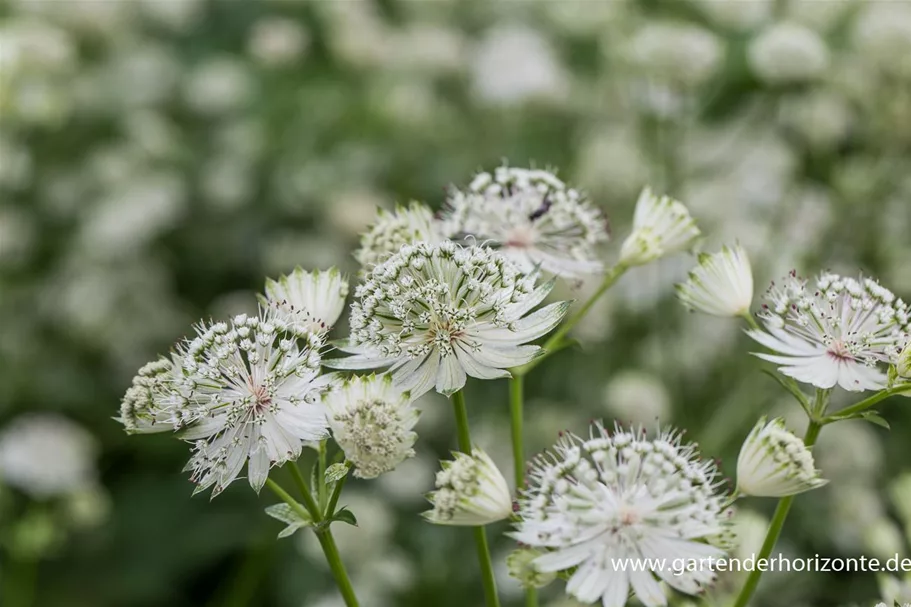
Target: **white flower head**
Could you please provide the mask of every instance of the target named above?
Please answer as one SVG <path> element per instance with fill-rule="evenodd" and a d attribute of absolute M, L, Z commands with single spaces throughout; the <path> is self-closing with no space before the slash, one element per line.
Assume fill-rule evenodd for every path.
<path fill-rule="evenodd" d="M 440 225 L 435 220 L 430 208 L 414 200 L 406 207 L 398 205 L 393 213 L 383 209 L 379 209 L 373 224 L 366 233 L 361 236 L 360 247 L 354 255 L 364 272 L 369 272 L 372 268 L 381 263 L 397 252 L 405 245 L 421 242 L 436 243 L 444 240 Z"/>
<path fill-rule="evenodd" d="M 829 52 L 824 41 L 813 30 L 796 23 L 781 22 L 773 25 L 762 32 L 748 47 L 748 60 L 753 71 L 763 80 L 772 84 L 806 81 L 821 75 L 829 67 Z"/>
<path fill-rule="evenodd" d="M 677 285 L 678 299 L 690 309 L 717 316 L 732 317 L 748 313 L 753 298 L 753 279 L 750 263 L 746 252 L 739 244 L 732 247 L 725 246 L 719 252 L 712 254 L 702 254 L 698 256 L 699 265 L 690 272 L 687 282 Z"/>
<path fill-rule="evenodd" d="M 349 288 L 347 280 L 335 267 L 325 271 L 306 272 L 298 266 L 292 273 L 282 276 L 277 280 L 267 279 L 265 289 L 265 297 L 260 296 L 263 306 L 274 310 L 276 316 L 289 323 L 294 323 L 299 331 L 318 333 L 328 331 L 333 326 L 342 313 Z"/>
<path fill-rule="evenodd" d="M 895 366 L 897 374 L 902 378 L 911 379 L 911 339 L 907 339 L 904 347 L 899 354 Z"/>
<path fill-rule="evenodd" d="M 454 189 L 448 199 L 443 220 L 446 234 L 468 237 L 499 250 L 528 274 L 540 267 L 551 274 L 571 278 L 603 271 L 603 265 L 598 258 L 596 246 L 608 240 L 607 222 L 602 212 L 588 201 L 578 190 L 570 188 L 551 171 L 501 167 L 491 173 L 483 172 L 477 175 L 464 190 Z"/>
<path fill-rule="evenodd" d="M 778 418 L 769 422 L 763 417 L 753 429 L 742 446 L 737 462 L 737 489 L 741 494 L 762 497 L 783 497 L 800 493 L 824 486 L 828 481 L 820 477 L 819 471 L 815 467 L 813 456 L 802 440 L 786 429 L 784 419 Z"/>
<path fill-rule="evenodd" d="M 447 396 L 463 388 L 467 375 L 481 379 L 509 377 L 507 369 L 527 363 L 542 352 L 541 347 L 525 344 L 549 332 L 560 322 L 568 306 L 567 302 L 555 303 L 528 314 L 551 290 L 553 281 L 534 288 L 534 276 L 524 275 L 510 262 L 496 251 L 481 247 L 463 247 L 449 241 L 436 244 L 420 243 L 407 246 L 371 271 L 356 289 L 350 317 L 351 333 L 349 343 L 339 348 L 356 356 L 326 361 L 327 366 L 349 369 L 363 369 L 389 367 L 397 386 L 416 398 L 433 388 Z"/>
<path fill-rule="evenodd" d="M 420 412 L 411 406 L 410 396 L 395 387 L 389 375 L 364 377 L 353 376 L 337 387 L 332 387 L 323 399 L 329 424 L 334 438 L 344 452 L 347 460 L 355 466 L 354 476 L 362 478 L 374 478 L 393 469 L 404 460 L 414 456 L 413 446 L 417 436 L 413 429 Z"/>
<path fill-rule="evenodd" d="M 773 283 L 767 294 L 768 303 L 759 314 L 767 330 L 748 331 L 749 336 L 776 354 L 758 353 L 760 358 L 779 365 L 780 372 L 801 382 L 827 389 L 838 385 L 849 391 L 879 390 L 885 387 L 887 377 L 878 365 L 895 360 L 911 328 L 907 304 L 872 279 L 844 277 L 828 273 L 820 275 L 813 287 L 793 272 L 780 284 Z"/>
<path fill-rule="evenodd" d="M 327 422 L 320 395 L 334 378 L 330 375 L 320 375 L 322 336 L 301 330 L 297 325 L 268 312 L 257 316 L 238 315 L 229 323 L 220 322 L 197 327 L 197 337 L 179 346 L 185 378 L 192 389 L 181 413 L 182 427 L 181 438 L 194 443 L 194 454 L 185 469 L 192 471 L 191 479 L 197 484 L 196 493 L 213 486 L 213 498 L 237 478 L 247 461 L 250 485 L 257 491 L 265 484 L 270 467 L 299 458 L 304 442 L 321 439 L 327 435 Z"/>
<path fill-rule="evenodd" d="M 0 432 L 0 481 L 16 487 L 35 498 L 40 499 L 75 493 L 94 483 L 96 474 L 95 459 L 97 446 L 93 437 L 79 425 L 62 416 L 48 413 L 30 413 L 14 419 Z"/>
<path fill-rule="evenodd" d="M 179 357 L 173 354 L 168 358 L 162 357 L 141 367 L 121 401 L 120 415 L 118 419 L 124 426 L 128 434 L 143 434 L 177 430 L 182 426 L 181 412 L 188 412 L 187 401 L 191 389 L 182 374 L 182 366 Z"/>
<path fill-rule="evenodd" d="M 639 196 L 634 214 L 633 230 L 621 247 L 620 262 L 629 266 L 645 264 L 671 254 L 691 248 L 701 234 L 694 220 L 687 209 L 682 203 L 667 196 L 656 197 L 647 186 Z"/>
<path fill-rule="evenodd" d="M 529 474 L 529 485 L 519 498 L 519 522 L 513 537 L 523 544 L 549 551 L 533 562 L 538 571 L 569 572 L 567 593 L 585 604 L 600 601 L 604 607 L 622 607 L 627 604 L 631 590 L 646 607 L 666 606 L 667 601 L 656 576 L 672 587 L 687 594 L 698 594 L 711 583 L 716 575 L 707 567 L 681 573 L 663 567 L 652 571 L 620 568 L 614 565 L 615 559 L 666 559 L 668 555 L 693 560 L 724 556 L 724 551 L 710 542 L 729 534 L 731 511 L 725 508 L 726 497 L 718 492 L 719 484 L 715 463 L 701 459 L 694 444 L 683 444 L 679 432 L 669 430 L 650 440 L 641 429 L 616 427 L 611 434 L 599 423 L 594 423 L 588 440 L 564 433 L 552 450 L 533 459 Z"/>
<path fill-rule="evenodd" d="M 513 512 L 511 495 L 505 478 L 488 455 L 475 447 L 470 455 L 458 452 L 454 453 L 454 460 L 442 462 L 442 469 L 436 475 L 436 490 L 428 495 L 428 499 L 435 508 L 424 513 L 425 519 L 434 524 L 465 526 L 480 526 L 489 524 L 509 517 Z"/>

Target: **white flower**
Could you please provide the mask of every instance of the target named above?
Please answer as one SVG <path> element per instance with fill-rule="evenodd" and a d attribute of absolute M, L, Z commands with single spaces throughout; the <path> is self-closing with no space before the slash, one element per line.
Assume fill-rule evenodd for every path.
<path fill-rule="evenodd" d="M 355 376 L 346 380 L 340 387 L 331 389 L 323 398 L 329 424 L 334 438 L 345 454 L 347 460 L 355 466 L 354 475 L 361 478 L 374 478 L 393 469 L 404 460 L 414 456 L 413 446 L 417 436 L 412 430 L 418 419 L 419 411 L 412 407 L 409 394 L 394 387 L 390 375 L 361 377 Z"/>
<path fill-rule="evenodd" d="M 753 71 L 762 79 L 772 84 L 796 82 L 812 79 L 820 75 L 829 67 L 829 53 L 824 41 L 813 31 L 799 24 L 783 22 L 774 25 L 763 31 L 748 47 L 748 60 Z"/>
<path fill-rule="evenodd" d="M 260 316 L 238 315 L 230 324 L 221 322 L 197 327 L 198 336 L 179 347 L 185 382 L 190 388 L 188 398 L 177 415 L 183 420 L 181 438 L 194 443 L 194 453 L 185 470 L 191 470 L 197 493 L 213 486 L 213 498 L 238 476 L 247 460 L 250 485 L 258 492 L 266 481 L 270 467 L 298 459 L 304 442 L 321 439 L 327 435 L 327 420 L 319 397 L 333 377 L 319 374 L 322 336 L 306 332 L 280 318 L 265 314 Z"/>
<path fill-rule="evenodd" d="M 15 418 L 5 427 L 0 435 L 0 483 L 7 483 L 20 489 L 34 498 L 41 499 L 77 492 L 93 484 L 96 476 L 95 459 L 97 446 L 93 437 L 81 427 L 63 416 L 47 413 L 32 413 Z"/>
<path fill-rule="evenodd" d="M 432 212 L 427 206 L 413 200 L 408 207 L 398 206 L 393 213 L 379 208 L 374 223 L 366 233 L 361 236 L 359 249 L 353 255 L 365 272 L 369 272 L 373 267 L 384 261 L 397 252 L 405 245 L 421 242 L 435 243 L 445 240 L 440 227 L 435 221 Z"/>
<path fill-rule="evenodd" d="M 473 238 L 479 243 L 496 248 L 517 264 L 524 273 L 531 273 L 538 267 L 557 276 L 572 277 L 603 271 L 603 264 L 599 261 L 595 247 L 608 239 L 606 217 L 577 190 L 569 188 L 550 171 L 500 167 L 491 174 L 484 172 L 477 175 L 465 190 L 454 190 L 447 200 L 447 206 L 443 220 L 446 234 Z"/>
<path fill-rule="evenodd" d="M 708 541 L 728 534 L 730 512 L 724 509 L 725 496 L 715 492 L 720 484 L 714 462 L 700 460 L 695 445 L 681 443 L 679 432 L 666 431 L 650 441 L 641 430 L 616 427 L 612 435 L 596 422 L 587 441 L 570 434 L 563 435 L 551 452 L 536 457 L 529 472 L 529 486 L 519 499 L 519 522 L 513 537 L 523 544 L 550 551 L 533 562 L 538 571 L 569 572 L 567 593 L 584 603 L 600 602 L 605 607 L 624 607 L 631 590 L 646 607 L 665 606 L 667 601 L 656 576 L 672 587 L 687 594 L 699 594 L 716 576 L 708 567 L 678 574 L 667 567 L 651 571 L 621 568 L 614 563 L 624 559 L 665 559 L 671 556 L 695 560 L 723 556 L 725 552 Z"/>
<path fill-rule="evenodd" d="M 721 251 L 714 254 L 701 254 L 698 259 L 699 265 L 690 272 L 688 280 L 677 286 L 677 294 L 682 303 L 692 310 L 697 310 L 711 315 L 736 317 L 749 312 L 753 294 L 753 278 L 750 264 L 746 251 L 739 245 L 731 247 L 724 246 Z"/>
<path fill-rule="evenodd" d="M 911 379 L 911 339 L 909 339 L 899 355 L 895 366 L 897 374 L 901 377 Z"/>
<path fill-rule="evenodd" d="M 742 446 L 737 462 L 737 488 L 740 494 L 763 497 L 785 497 L 818 488 L 828 483 L 825 479 L 820 478 L 820 472 L 816 470 L 812 454 L 803 441 L 786 429 L 783 419 L 779 418 L 767 423 L 766 419 L 762 418 L 753 429 Z"/>
<path fill-rule="evenodd" d="M 677 23 L 649 23 L 636 32 L 627 49 L 627 54 L 632 63 L 640 70 L 651 76 L 691 86 L 697 85 L 708 79 L 717 69 L 723 58 L 723 48 L 718 38 L 710 31 L 696 25 Z"/>
<path fill-rule="evenodd" d="M 309 34 L 295 21 L 290 19 L 274 17 L 266 17 L 258 21 L 253 25 L 248 42 L 248 51 L 255 59 L 268 66 L 278 66 L 291 64 L 302 56 L 306 50 L 309 43 Z"/>
<path fill-rule="evenodd" d="M 170 358 L 160 358 L 141 367 L 123 398 L 121 404 L 119 421 L 124 425 L 126 431 L 131 434 L 140 434 L 179 430 L 183 423 L 180 413 L 188 411 L 187 404 L 191 388 L 182 375 L 181 360 L 173 353 Z"/>
<path fill-rule="evenodd" d="M 621 250 L 621 263 L 632 266 L 645 264 L 662 257 L 691 247 L 700 235 L 699 230 L 686 207 L 680 202 L 666 196 L 656 197 L 649 188 L 645 188 L 639 196 L 634 214 L 633 231 L 623 244 Z"/>
<path fill-rule="evenodd" d="M 886 375 L 876 365 L 894 360 L 911 327 L 907 305 L 872 279 L 855 279 L 826 273 L 817 278 L 815 287 L 810 287 L 793 272 L 779 285 L 773 284 L 767 295 L 769 302 L 759 314 L 767 331 L 755 330 L 747 332 L 751 337 L 777 354 L 756 354 L 762 359 L 781 365 L 780 372 L 799 381 L 821 388 L 831 388 L 838 385 L 849 391 L 879 390 L 886 386 Z"/>
<path fill-rule="evenodd" d="M 346 278 L 335 268 L 323 271 L 306 272 L 298 266 L 290 275 L 282 276 L 278 280 L 266 279 L 265 296 L 261 299 L 263 306 L 274 309 L 276 317 L 295 324 L 298 331 L 315 333 L 327 331 L 333 326 L 343 311 L 349 288 Z"/>
<path fill-rule="evenodd" d="M 541 572 L 537 570 L 533 563 L 539 557 L 544 553 L 542 551 L 526 547 L 521 547 L 508 554 L 506 561 L 507 569 L 510 576 L 518 581 L 522 588 L 541 588 L 549 584 L 557 578 L 555 572 Z"/>
<path fill-rule="evenodd" d="M 512 500 L 506 480 L 488 455 L 475 447 L 470 455 L 458 452 L 454 453 L 454 460 L 442 462 L 442 469 L 436 475 L 436 490 L 427 496 L 435 508 L 424 513 L 424 518 L 433 524 L 467 526 L 479 526 L 505 519 L 512 514 Z"/>
<path fill-rule="evenodd" d="M 438 392 L 449 395 L 461 389 L 468 375 L 482 380 L 509 376 L 507 369 L 527 363 L 542 352 L 541 347 L 525 344 L 549 332 L 560 322 L 568 306 L 567 301 L 551 304 L 533 313 L 527 313 L 542 301 L 553 286 L 553 281 L 534 288 L 534 276 L 523 276 L 513 264 L 493 250 L 480 247 L 465 247 L 446 241 L 437 245 L 422 243 L 407 246 L 370 272 L 355 292 L 356 301 L 351 306 L 351 337 L 347 346 L 340 346 L 341 350 L 356 355 L 348 358 L 326 361 L 327 366 L 349 369 L 389 367 L 398 386 L 416 398 L 435 387 Z"/>

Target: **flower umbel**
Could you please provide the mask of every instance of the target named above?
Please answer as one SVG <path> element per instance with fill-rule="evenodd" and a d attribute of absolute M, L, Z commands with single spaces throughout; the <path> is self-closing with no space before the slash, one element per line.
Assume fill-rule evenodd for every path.
<path fill-rule="evenodd" d="M 629 599 L 630 589 L 646 607 L 665 606 L 667 602 L 656 576 L 672 587 L 687 594 L 697 594 L 714 580 L 714 573 L 706 568 L 681 573 L 667 569 L 628 571 L 613 567 L 613 559 L 665 559 L 668 555 L 695 560 L 722 556 L 724 551 L 708 542 L 727 535 L 730 511 L 724 508 L 725 496 L 716 492 L 720 484 L 714 462 L 701 460 L 694 444 L 682 444 L 679 432 L 669 430 L 650 440 L 642 430 L 616 427 L 611 434 L 599 423 L 594 423 L 588 440 L 564 433 L 551 451 L 535 458 L 529 471 L 529 486 L 519 498 L 519 523 L 513 537 L 523 544 L 549 551 L 533 563 L 542 572 L 569 572 L 567 593 L 586 604 L 601 601 L 604 607 L 623 607 Z"/>
<path fill-rule="evenodd" d="M 326 361 L 328 367 L 355 369 L 389 367 L 398 387 L 410 391 L 415 399 L 435 386 L 438 392 L 449 395 L 463 388 L 467 375 L 481 379 L 492 379 L 509 376 L 507 369 L 526 363 L 542 353 L 540 347 L 525 344 L 549 332 L 560 322 L 568 306 L 566 302 L 555 303 L 528 314 L 551 290 L 553 281 L 534 288 L 534 276 L 522 275 L 514 265 L 497 252 L 483 247 L 463 247 L 447 241 L 435 245 L 424 243 L 408 246 L 371 271 L 355 292 L 356 301 L 351 306 L 351 342 L 339 348 L 356 356 Z"/>
<path fill-rule="evenodd" d="M 332 388 L 324 397 L 323 402 L 327 411 L 328 422 L 336 441 L 345 453 L 345 458 L 355 466 L 354 475 L 361 478 L 374 478 L 393 469 L 404 460 L 414 456 L 413 445 L 418 435 L 412 431 L 420 412 L 412 407 L 409 394 L 394 387 L 391 376 L 383 376 L 350 377 L 340 386 Z"/>
<path fill-rule="evenodd" d="M 745 250 L 738 245 L 731 247 L 724 246 L 721 251 L 713 254 L 702 254 L 698 256 L 699 265 L 690 272 L 688 280 L 676 286 L 678 297 L 681 302 L 690 309 L 713 315 L 727 317 L 739 316 L 748 312 L 752 301 L 753 291 L 753 279 L 749 260 Z"/>
<path fill-rule="evenodd" d="M 277 280 L 267 279 L 265 290 L 266 296 L 260 298 L 263 305 L 274 310 L 277 316 L 290 323 L 294 323 L 301 331 L 319 332 L 328 331 L 341 315 L 348 292 L 348 284 L 346 279 L 335 267 L 325 271 L 306 272 L 298 266 L 292 273 L 281 277 Z"/>
<path fill-rule="evenodd" d="M 577 190 L 569 187 L 550 171 L 500 167 L 492 173 L 479 173 L 464 190 L 454 190 L 449 197 L 443 221 L 446 233 L 453 236 L 471 237 L 488 246 L 495 247 L 517 264 L 523 273 L 532 272 L 538 267 L 557 276 L 572 277 L 603 271 L 603 264 L 599 261 L 595 247 L 608 239 L 607 222 L 601 211 L 594 206 Z"/>
<path fill-rule="evenodd" d="M 886 386 L 886 374 L 877 366 L 896 359 L 911 327 L 907 305 L 872 279 L 844 277 L 829 273 L 818 276 L 814 288 L 793 272 L 779 285 L 773 284 L 767 295 L 768 302 L 759 315 L 767 329 L 748 331 L 749 336 L 777 354 L 756 354 L 761 358 L 780 365 L 779 371 L 799 381 L 826 389 L 839 385 L 849 391 L 879 390 Z"/>
<path fill-rule="evenodd" d="M 393 213 L 383 209 L 379 209 L 374 223 L 367 232 L 360 237 L 360 248 L 353 254 L 364 272 L 369 272 L 373 267 L 387 259 L 406 245 L 422 242 L 436 243 L 444 240 L 440 225 L 435 220 L 432 212 L 426 205 L 413 201 L 406 207 L 398 205 Z"/>
<path fill-rule="evenodd" d="M 489 456 L 480 449 L 475 448 L 470 455 L 458 452 L 454 453 L 455 460 L 442 462 L 442 470 L 436 474 L 436 491 L 428 495 L 429 500 L 435 508 L 424 513 L 424 517 L 431 523 L 445 525 L 470 526 L 481 526 L 505 519 L 512 514 L 512 501 L 507 483 L 505 479 Z"/>
<path fill-rule="evenodd" d="M 645 264 L 660 258 L 686 249 L 692 246 L 701 233 L 686 207 L 682 203 L 667 196 L 656 197 L 649 188 L 645 188 L 640 195 L 635 209 L 632 233 L 624 242 L 621 248 L 620 263 L 630 266 Z"/>
<path fill-rule="evenodd" d="M 213 486 L 213 498 L 236 478 L 247 461 L 250 485 L 258 492 L 266 481 L 270 466 L 298 459 L 304 442 L 323 438 L 327 433 L 327 420 L 319 397 L 333 377 L 319 374 L 322 335 L 305 332 L 296 324 L 266 313 L 259 316 L 238 315 L 229 323 L 221 322 L 197 327 L 197 337 L 182 344 L 179 349 L 185 374 L 193 387 L 181 416 L 185 423 L 180 437 L 194 443 L 194 453 L 185 469 L 192 471 L 191 479 L 197 484 L 196 493 Z"/>
<path fill-rule="evenodd" d="M 769 422 L 762 418 L 748 436 L 741 449 L 737 465 L 737 491 L 744 495 L 764 497 L 783 497 L 800 493 L 824 486 L 828 481 L 821 478 L 810 451 L 799 438 L 786 429 L 783 419 L 775 419 Z"/>
<path fill-rule="evenodd" d="M 141 367 L 121 401 L 120 415 L 118 419 L 124 426 L 126 431 L 131 434 L 151 433 L 177 430 L 182 426 L 181 412 L 189 411 L 186 405 L 191 386 L 182 373 L 181 362 L 178 357 L 172 354 L 170 358 L 163 357 Z"/>

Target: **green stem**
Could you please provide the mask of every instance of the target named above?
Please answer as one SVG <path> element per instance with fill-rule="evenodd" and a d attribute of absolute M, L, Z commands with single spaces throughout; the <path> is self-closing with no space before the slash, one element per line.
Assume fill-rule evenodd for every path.
<path fill-rule="evenodd" d="M 911 384 L 904 385 L 881 391 L 874 395 L 864 400 L 845 408 L 830 416 L 825 417 L 822 421 L 826 424 L 850 417 L 868 409 L 889 397 L 907 392 L 911 392 Z"/>
<path fill-rule="evenodd" d="M 542 347 L 543 351 L 541 356 L 521 366 L 511 369 L 513 375 L 526 375 L 544 360 L 564 346 L 562 342 L 567 333 L 581 321 L 600 297 L 615 284 L 618 279 L 626 272 L 628 266 L 618 263 L 606 273 L 602 282 L 597 291 L 573 314 L 555 331 Z"/>
<path fill-rule="evenodd" d="M 509 380 L 511 432 L 514 464 L 514 476 L 517 495 L 525 482 L 525 461 L 523 441 L 524 377 L 520 375 L 516 375 Z M 525 595 L 525 607 L 538 607 L 538 594 L 536 588 L 527 588 Z"/>
<path fill-rule="evenodd" d="M 349 577 L 342 561 L 328 524 L 322 525 L 323 520 L 318 511 L 311 518 L 307 509 L 295 500 L 276 482 L 269 478 L 266 485 L 281 499 L 286 503 L 300 516 L 313 520 L 314 524 L 313 528 L 320 543 L 337 585 L 347 607 L 360 607 Z M 313 501 L 308 489 L 305 493 Z"/>
<path fill-rule="evenodd" d="M 307 482 L 304 478 L 296 463 L 292 462 L 290 466 L 292 477 L 296 486 L 304 501 L 304 505 L 311 516 L 312 520 L 317 521 L 321 519 L 320 514 L 321 510 L 314 498 Z"/>
<path fill-rule="evenodd" d="M 318 500 L 321 511 L 325 511 L 327 497 L 326 490 L 325 474 L 326 468 L 326 439 L 319 441 L 318 458 L 318 466 L 317 493 Z"/>
<path fill-rule="evenodd" d="M 749 311 L 745 311 L 740 315 L 745 319 L 749 325 L 751 329 L 756 330 L 761 330 L 760 326 L 753 316 Z"/>
<path fill-rule="evenodd" d="M 485 528 L 477 525 L 473 530 L 481 573 L 486 603 L 487 607 L 500 607 L 496 583 Z M 467 411 L 463 392 L 459 391 L 452 395 L 452 400 L 456 421 L 459 450 L 464 453 L 470 454 L 472 450 Z"/>
<path fill-rule="evenodd" d="M 0 604 L 11 607 L 32 607 L 35 603 L 36 585 L 38 565 L 37 558 L 23 558 L 21 559 L 8 561 L 3 571 L 4 577 L 3 583 L 0 587 L 0 600 Z"/>
<path fill-rule="evenodd" d="M 330 518 L 334 515 L 342 489 L 348 477 L 347 472 L 341 479 L 337 481 L 334 488 L 325 511 L 325 517 Z M 350 464 L 347 461 L 345 464 L 346 468 L 350 468 Z"/>
<path fill-rule="evenodd" d="M 792 505 L 795 495 L 782 498 L 778 503 L 764 541 L 757 557 L 757 562 L 762 559 L 768 559 L 780 535 Z M 758 585 L 762 572 L 757 567 L 750 574 L 733 607 L 746 607 Z M 815 444 L 823 424 L 814 421 L 810 421 L 804 440 L 805 445 L 811 449 Z"/>

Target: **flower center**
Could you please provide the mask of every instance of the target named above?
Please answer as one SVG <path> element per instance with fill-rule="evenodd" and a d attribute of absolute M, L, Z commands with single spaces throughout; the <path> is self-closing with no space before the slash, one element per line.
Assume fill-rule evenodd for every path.
<path fill-rule="evenodd" d="M 843 340 L 835 340 L 830 345 L 828 349 L 828 353 L 830 357 L 837 361 L 853 361 L 854 359 L 847 346 Z"/>
<path fill-rule="evenodd" d="M 531 225 L 521 225 L 513 228 L 508 234 L 506 245 L 510 247 L 523 248 L 528 248 L 533 246 L 535 237 L 534 231 Z"/>
<path fill-rule="evenodd" d="M 254 400 L 253 405 L 254 411 L 261 411 L 266 409 L 272 404 L 272 398 L 268 390 L 265 385 L 255 386 L 251 385 L 251 390 Z"/>

